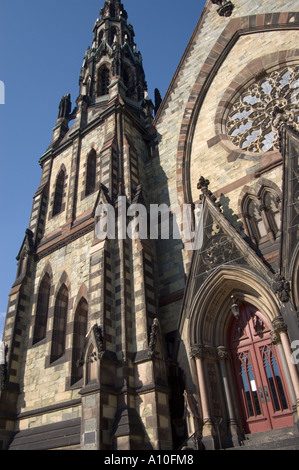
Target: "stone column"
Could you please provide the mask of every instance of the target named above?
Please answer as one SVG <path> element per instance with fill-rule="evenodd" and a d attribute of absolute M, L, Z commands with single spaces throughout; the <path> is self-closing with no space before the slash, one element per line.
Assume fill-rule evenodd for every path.
<path fill-rule="evenodd" d="M 286 379 L 288 383 L 291 397 L 295 400 L 297 412 L 299 415 L 299 379 L 297 369 L 294 363 L 293 365 L 291 358 L 292 352 L 290 346 L 289 339 L 287 333 L 287 325 L 283 321 L 282 317 L 281 317 L 272 322 L 274 329 L 274 335 L 279 335 L 282 347 L 288 370 L 286 374 Z M 290 378 L 292 383 L 289 386 Z M 293 390 L 291 389 L 293 385 Z"/>
<path fill-rule="evenodd" d="M 201 402 L 202 414 L 203 427 L 202 432 L 202 438 L 203 444 L 207 450 L 214 448 L 214 443 L 212 435 L 213 431 L 213 427 L 209 409 L 209 402 L 208 395 L 206 387 L 206 380 L 204 370 L 204 357 L 205 351 L 203 346 L 197 345 L 191 346 L 191 357 L 195 359 L 198 386 L 199 394 Z"/>
<path fill-rule="evenodd" d="M 228 375 L 227 363 L 228 355 L 227 348 L 220 346 L 218 349 L 218 354 L 220 366 L 221 374 L 223 382 L 225 393 L 225 397 L 226 401 L 229 420 L 228 424 L 232 435 L 232 440 L 238 442 L 238 428 L 237 421 L 235 415 L 232 397 L 230 388 L 229 383 L 230 381 Z"/>

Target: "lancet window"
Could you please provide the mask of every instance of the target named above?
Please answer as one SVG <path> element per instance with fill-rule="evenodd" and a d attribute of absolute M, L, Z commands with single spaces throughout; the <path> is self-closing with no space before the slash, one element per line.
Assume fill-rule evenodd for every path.
<path fill-rule="evenodd" d="M 40 285 L 38 295 L 36 313 L 34 330 L 33 339 L 33 345 L 40 341 L 46 337 L 46 332 L 48 315 L 50 294 L 51 285 L 50 276 L 47 274 L 45 274 Z"/>
<path fill-rule="evenodd" d="M 51 357 L 50 362 L 53 362 L 62 356 L 65 353 L 66 335 L 67 313 L 68 309 L 68 290 L 64 283 L 60 288 L 56 298 L 54 313 L 53 332 L 52 340 Z"/>
<path fill-rule="evenodd" d="M 109 93 L 110 75 L 109 69 L 104 65 L 99 69 L 98 74 L 97 92 L 97 96 L 103 96 L 108 94 Z"/>
<path fill-rule="evenodd" d="M 96 153 L 94 149 L 92 149 L 89 154 L 87 158 L 86 171 L 86 193 L 85 191 L 86 196 L 93 193 L 95 191 L 96 185 Z"/>
<path fill-rule="evenodd" d="M 61 169 L 58 175 L 56 182 L 54 199 L 53 208 L 53 216 L 59 214 L 62 210 L 63 203 L 63 199 L 65 180 L 65 173 L 64 169 Z"/>
<path fill-rule="evenodd" d="M 257 246 L 264 242 L 269 240 L 273 242 L 280 236 L 280 199 L 276 192 L 269 188 L 264 187 L 258 196 L 247 194 L 243 200 L 243 204 L 242 211 L 244 215 L 248 232 L 251 238 Z"/>

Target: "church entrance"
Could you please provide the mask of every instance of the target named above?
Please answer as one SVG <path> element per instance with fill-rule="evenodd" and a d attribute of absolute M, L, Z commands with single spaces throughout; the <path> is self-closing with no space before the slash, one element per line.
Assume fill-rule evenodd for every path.
<path fill-rule="evenodd" d="M 261 432 L 293 425 L 292 409 L 277 348 L 271 341 L 270 330 L 265 318 L 255 307 L 244 302 L 240 307 L 239 319 L 233 323 L 230 335 L 230 348 L 238 396 L 243 417 L 244 428 L 246 433 L 252 433 Z"/>

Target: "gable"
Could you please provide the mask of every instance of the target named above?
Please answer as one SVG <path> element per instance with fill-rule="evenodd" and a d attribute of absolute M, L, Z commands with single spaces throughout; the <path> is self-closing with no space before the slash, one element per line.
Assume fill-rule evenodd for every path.
<path fill-rule="evenodd" d="M 181 314 L 181 329 L 184 322 L 185 318 L 189 318 L 192 306 L 198 297 L 200 292 L 203 297 L 205 292 L 213 283 L 213 279 L 218 275 L 221 270 L 228 270 L 233 279 L 235 269 L 235 277 L 238 278 L 238 273 L 242 272 L 243 280 L 243 285 L 248 278 L 248 286 L 250 283 L 250 277 L 254 278 L 258 278 L 270 288 L 273 280 L 273 274 L 269 268 L 251 247 L 247 238 L 240 228 L 239 230 L 229 222 L 225 217 L 212 193 L 207 189 L 209 181 L 201 177 L 200 181 L 204 181 L 202 200 L 202 243 L 199 249 L 193 252 L 190 271 L 187 282 Z"/>

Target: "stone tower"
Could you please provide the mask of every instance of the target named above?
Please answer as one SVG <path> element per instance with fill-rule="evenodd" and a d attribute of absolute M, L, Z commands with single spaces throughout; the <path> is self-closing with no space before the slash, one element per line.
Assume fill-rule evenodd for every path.
<path fill-rule="evenodd" d="M 152 121 L 153 105 L 148 98 L 141 54 L 136 49 L 133 26 L 127 22 L 127 13 L 119 0 L 107 0 L 94 26 L 92 46 L 87 48 L 79 79 L 80 92 L 73 111 L 69 94 L 62 98 L 51 144 L 40 160 L 42 171 L 41 183 L 35 195 L 29 228 L 18 256 L 19 263 L 17 277 L 11 292 L 4 338 L 7 350 L 5 377 L 2 381 L 1 408 L 6 410 L 6 419 L 1 421 L 1 443 L 5 449 L 14 430 L 24 430 L 35 427 L 41 441 L 50 439 L 48 432 L 66 432 L 69 447 L 80 445 L 81 449 L 118 449 L 171 448 L 166 369 L 160 327 L 157 317 L 154 252 L 150 242 L 124 236 L 120 238 L 101 240 L 95 237 L 96 208 L 102 203 L 108 204 L 115 212 L 115 225 L 122 211 L 126 215 L 127 206 L 141 202 L 146 205 L 147 184 L 146 163 L 150 155 L 148 131 Z M 63 423 L 61 431 L 53 424 L 57 419 Z M 70 417 L 65 423 L 62 415 Z M 60 442 L 59 447 L 65 446 L 65 442 Z"/>

